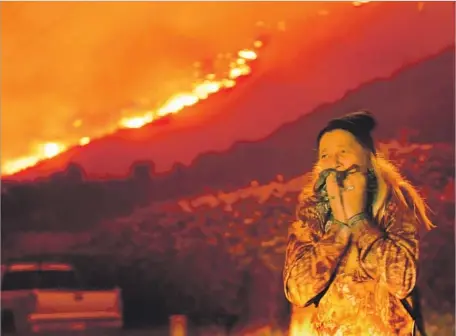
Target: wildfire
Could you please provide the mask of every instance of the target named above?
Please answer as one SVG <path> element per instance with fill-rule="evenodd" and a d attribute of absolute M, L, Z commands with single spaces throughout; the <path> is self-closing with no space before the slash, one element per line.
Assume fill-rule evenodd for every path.
<path fill-rule="evenodd" d="M 133 115 L 121 119 L 113 126 L 112 124 L 102 131 L 95 134 L 88 135 L 65 142 L 59 142 L 55 141 L 42 143 L 35 150 L 32 155 L 23 157 L 8 161 L 1 166 L 2 175 L 10 175 L 29 167 L 36 165 L 40 161 L 51 158 L 61 153 L 72 146 L 86 146 L 93 140 L 92 137 L 102 137 L 123 128 L 139 128 L 169 114 L 177 113 L 186 107 L 196 104 L 200 101 L 221 90 L 235 87 L 237 78 L 251 74 L 251 68 L 249 63 L 257 59 L 257 49 L 263 47 L 265 41 L 255 40 L 251 48 L 239 50 L 229 64 L 229 66 L 224 76 L 217 76 L 213 73 L 205 75 L 205 78 L 195 83 L 192 89 L 187 92 L 179 93 L 171 97 L 159 108 L 155 110 L 138 111 Z M 74 128 L 81 128 L 84 122 L 80 119 L 76 119 L 72 124 Z M 369 2 L 365 0 L 351 2 L 354 7 L 359 7 Z"/>
<path fill-rule="evenodd" d="M 247 62 L 257 59 L 257 53 L 253 50 L 245 49 L 238 52 L 238 58 L 230 63 L 230 68 L 227 75 L 228 78 L 223 78 L 217 81 L 214 74 L 208 74 L 205 80 L 195 84 L 192 91 L 185 93 L 179 93 L 172 97 L 161 107 L 155 111 L 147 111 L 143 115 L 128 118 L 124 118 L 119 121 L 119 128 L 139 128 L 161 117 L 181 111 L 185 107 L 193 105 L 224 88 L 233 88 L 236 84 L 235 79 L 250 74 L 251 69 Z M 262 41 L 255 41 L 254 45 L 262 45 L 257 43 Z"/>
<path fill-rule="evenodd" d="M 351 3 L 356 7 L 362 6 L 362 5 L 370 2 L 371 1 L 362 0 L 360 1 L 355 1 Z"/>
<path fill-rule="evenodd" d="M 65 148 L 62 144 L 56 143 L 47 143 L 43 145 L 43 149 L 42 151 L 45 158 L 49 158 L 53 157 L 57 155 L 64 150 L 65 150 Z"/>
<path fill-rule="evenodd" d="M 255 40 L 251 49 L 243 49 L 238 52 L 236 58 L 229 63 L 229 68 L 223 78 L 219 78 L 214 74 L 207 74 L 205 78 L 194 84 L 192 89 L 187 92 L 177 93 L 169 99 L 159 108 L 155 110 L 137 111 L 134 115 L 120 119 L 115 130 L 126 128 L 139 128 L 167 115 L 177 113 L 186 107 L 193 105 L 215 93 L 223 89 L 233 88 L 236 84 L 236 79 L 251 74 L 251 68 L 249 63 L 257 59 L 258 55 L 256 50 L 263 46 L 263 42 L 259 40 Z M 10 175 L 24 169 L 35 165 L 40 161 L 54 157 L 61 153 L 70 147 L 75 145 L 84 146 L 90 143 L 93 140 L 88 136 L 84 136 L 75 143 L 51 142 L 40 144 L 32 155 L 8 161 L 2 166 L 2 175 Z M 83 120 L 79 119 L 73 122 L 73 127 L 78 128 L 83 124 Z M 112 133 L 112 129 L 107 129 L 102 136 Z"/>
<path fill-rule="evenodd" d="M 79 143 L 81 146 L 88 145 L 86 144 L 90 143 L 90 138 L 88 137 L 84 137 L 80 139 Z"/>
<path fill-rule="evenodd" d="M 2 167 L 3 171 L 2 173 L 11 174 L 27 167 L 33 166 L 42 160 L 51 158 L 59 154 L 68 148 L 61 143 L 49 142 L 38 145 L 36 150 L 36 154 L 32 156 L 19 158 L 13 161 L 6 162 L 6 164 Z"/>

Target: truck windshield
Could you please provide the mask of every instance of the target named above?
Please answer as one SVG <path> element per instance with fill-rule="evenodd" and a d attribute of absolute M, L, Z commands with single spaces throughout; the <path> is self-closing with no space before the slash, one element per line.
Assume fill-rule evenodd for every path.
<path fill-rule="evenodd" d="M 2 291 L 37 289 L 79 289 L 78 283 L 74 272 L 70 271 L 62 271 L 54 270 L 38 271 L 34 270 L 32 271 L 22 271 L 6 272 L 2 280 Z"/>

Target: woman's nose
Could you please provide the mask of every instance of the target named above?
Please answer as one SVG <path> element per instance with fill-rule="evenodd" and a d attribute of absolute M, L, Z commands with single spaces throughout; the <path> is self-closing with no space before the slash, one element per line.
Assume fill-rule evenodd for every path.
<path fill-rule="evenodd" d="M 332 155 L 330 158 L 330 164 L 332 168 L 337 169 L 341 167 L 342 166 L 340 162 L 339 157 L 336 155 Z"/>

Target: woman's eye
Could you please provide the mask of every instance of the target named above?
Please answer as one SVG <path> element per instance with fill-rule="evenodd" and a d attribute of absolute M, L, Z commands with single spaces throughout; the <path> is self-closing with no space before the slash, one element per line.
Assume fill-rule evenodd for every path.
<path fill-rule="evenodd" d="M 321 155 L 320 159 L 323 159 L 327 158 L 327 154 L 322 154 L 324 155 Z"/>

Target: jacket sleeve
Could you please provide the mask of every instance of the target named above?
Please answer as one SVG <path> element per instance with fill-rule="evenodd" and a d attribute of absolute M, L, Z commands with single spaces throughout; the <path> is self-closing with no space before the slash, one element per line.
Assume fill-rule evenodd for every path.
<path fill-rule="evenodd" d="M 390 205 L 387 209 L 385 216 L 385 224 L 383 229 L 376 225 L 369 219 L 365 218 L 355 219 L 352 222 L 352 229 L 354 241 L 360 252 L 360 262 L 361 266 L 367 273 L 371 277 L 378 280 L 386 285 L 390 293 L 400 299 L 407 297 L 414 287 L 416 283 L 417 273 L 417 264 L 419 249 L 419 242 L 417 228 L 417 220 L 412 210 L 405 210 L 395 205 Z"/>
<path fill-rule="evenodd" d="M 288 300 L 295 305 L 301 307 L 322 292 L 329 283 L 332 275 L 336 271 L 338 263 L 347 247 L 350 236 L 349 229 L 338 224 L 332 224 L 329 230 L 324 234 L 317 231 L 313 222 L 318 219 L 307 216 L 303 217 L 301 215 L 301 219 L 293 223 L 289 230 L 284 269 L 283 276 L 285 295 Z"/>

